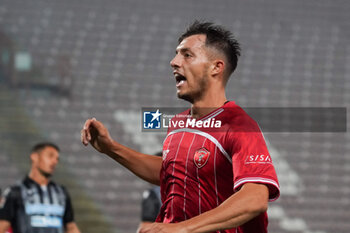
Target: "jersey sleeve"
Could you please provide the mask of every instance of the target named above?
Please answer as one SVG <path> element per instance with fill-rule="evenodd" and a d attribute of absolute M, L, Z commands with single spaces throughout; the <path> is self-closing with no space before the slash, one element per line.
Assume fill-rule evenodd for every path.
<path fill-rule="evenodd" d="M 63 222 L 65 226 L 66 224 L 74 221 L 74 213 L 72 205 L 70 196 L 68 192 L 64 187 L 63 189 L 66 195 L 66 201 L 65 210 L 63 218 Z"/>
<path fill-rule="evenodd" d="M 234 178 L 234 190 L 237 191 L 246 183 L 259 183 L 267 185 L 269 189 L 269 200 L 273 201 L 278 198 L 280 193 L 279 189 L 279 185 L 275 169 L 264 138 L 257 124 L 253 121 L 253 130 L 242 130 L 239 132 L 231 132 L 229 135 L 232 154 L 232 163 Z"/>
<path fill-rule="evenodd" d="M 0 205 L 0 220 L 4 220 L 8 221 L 12 223 L 14 221 L 15 217 L 16 210 L 19 196 L 20 192 L 19 191 L 16 187 L 11 187 L 13 188 L 8 188 L 1 194 Z"/>
<path fill-rule="evenodd" d="M 153 222 L 155 221 L 157 217 L 161 206 L 161 202 L 159 196 L 161 194 L 154 193 L 159 191 L 160 190 L 150 189 L 145 191 L 144 190 L 142 202 L 141 217 L 141 221 Z"/>

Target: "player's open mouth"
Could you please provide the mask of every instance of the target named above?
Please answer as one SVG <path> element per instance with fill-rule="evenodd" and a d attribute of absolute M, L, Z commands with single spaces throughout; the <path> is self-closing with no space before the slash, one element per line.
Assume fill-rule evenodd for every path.
<path fill-rule="evenodd" d="M 176 83 L 176 87 L 178 87 L 185 83 L 186 81 L 186 77 L 185 77 L 181 75 L 176 73 L 175 75 Z"/>

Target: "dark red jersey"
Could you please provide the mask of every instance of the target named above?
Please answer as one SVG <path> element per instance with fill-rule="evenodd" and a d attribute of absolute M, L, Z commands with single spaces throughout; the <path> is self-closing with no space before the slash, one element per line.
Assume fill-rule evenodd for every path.
<path fill-rule="evenodd" d="M 256 122 L 246 114 L 244 110 L 233 102 L 228 102 L 224 106 L 197 120 L 189 117 L 190 109 L 174 117 L 163 145 L 163 163 L 160 176 L 161 186 L 162 206 L 157 221 L 161 222 L 170 223 L 183 221 L 215 208 L 236 192 L 246 183 L 260 183 L 268 185 L 270 201 L 277 199 L 279 195 L 279 186 L 275 170 L 263 136 Z M 267 231 L 267 214 L 263 213 L 240 227 L 219 232 L 262 233 Z"/>

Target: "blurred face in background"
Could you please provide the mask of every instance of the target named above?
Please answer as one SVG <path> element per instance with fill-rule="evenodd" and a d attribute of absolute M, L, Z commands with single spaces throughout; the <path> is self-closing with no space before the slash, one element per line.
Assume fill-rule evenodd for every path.
<path fill-rule="evenodd" d="M 177 95 L 180 98 L 188 101 L 192 103 L 196 101 L 201 99 L 208 87 L 208 83 L 210 60 L 208 57 L 208 51 L 205 45 L 206 39 L 206 35 L 200 34 L 196 35 L 193 35 L 183 39 L 176 49 L 176 54 L 170 63 L 170 64 L 173 69 L 173 73 L 176 81 Z"/>
<path fill-rule="evenodd" d="M 59 153 L 55 148 L 48 146 L 37 152 L 33 152 L 31 155 L 32 165 L 32 169 L 33 169 L 37 170 L 40 174 L 48 178 L 53 175 L 54 172 L 59 161 Z"/>

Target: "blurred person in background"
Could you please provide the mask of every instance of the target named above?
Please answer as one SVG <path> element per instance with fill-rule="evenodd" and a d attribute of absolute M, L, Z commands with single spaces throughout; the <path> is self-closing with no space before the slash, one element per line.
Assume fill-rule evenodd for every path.
<path fill-rule="evenodd" d="M 0 233 L 5 233 L 8 229 L 12 228 L 13 233 L 81 233 L 74 221 L 73 209 L 70 197 L 66 189 L 62 186 L 57 184 L 50 179 L 53 174 L 59 161 L 59 147 L 52 143 L 44 142 L 38 144 L 33 147 L 30 155 L 31 163 L 31 168 L 29 173 L 21 182 L 6 189 L 2 195 L 2 199 L 0 207 Z"/>
<path fill-rule="evenodd" d="M 240 50 L 239 44 L 230 32 L 223 28 L 210 22 L 200 22 L 196 21 L 179 38 L 175 56 L 170 63 L 173 71 L 178 97 L 189 102 L 191 106 L 188 110 L 175 116 L 171 121 L 175 123 L 168 129 L 168 133 L 163 143 L 163 154 L 162 158 L 141 153 L 125 146 L 112 139 L 106 127 L 99 121 L 94 118 L 86 120 L 80 135 L 83 145 L 91 144 L 96 150 L 109 156 L 141 178 L 151 183 L 160 185 L 161 189 L 162 205 L 156 223 L 148 224 L 138 229 L 139 233 L 200 233 L 204 232 L 239 233 L 266 233 L 268 222 L 267 212 L 268 201 L 276 200 L 279 196 L 279 186 L 277 176 L 263 136 L 257 123 L 241 108 L 233 101 L 227 101 L 225 89 L 230 76 L 236 68 Z M 214 122 L 217 127 L 199 127 L 209 121 Z M 199 123 L 194 125 L 179 124 L 189 120 Z"/>
<path fill-rule="evenodd" d="M 160 187 L 155 185 L 150 188 L 144 191 L 142 195 L 141 214 L 141 221 L 139 225 L 139 228 L 141 228 L 156 221 L 156 219 L 159 213 L 161 205 L 162 205 L 160 191 Z M 155 155 L 161 157 L 163 152 L 159 152 Z"/>

